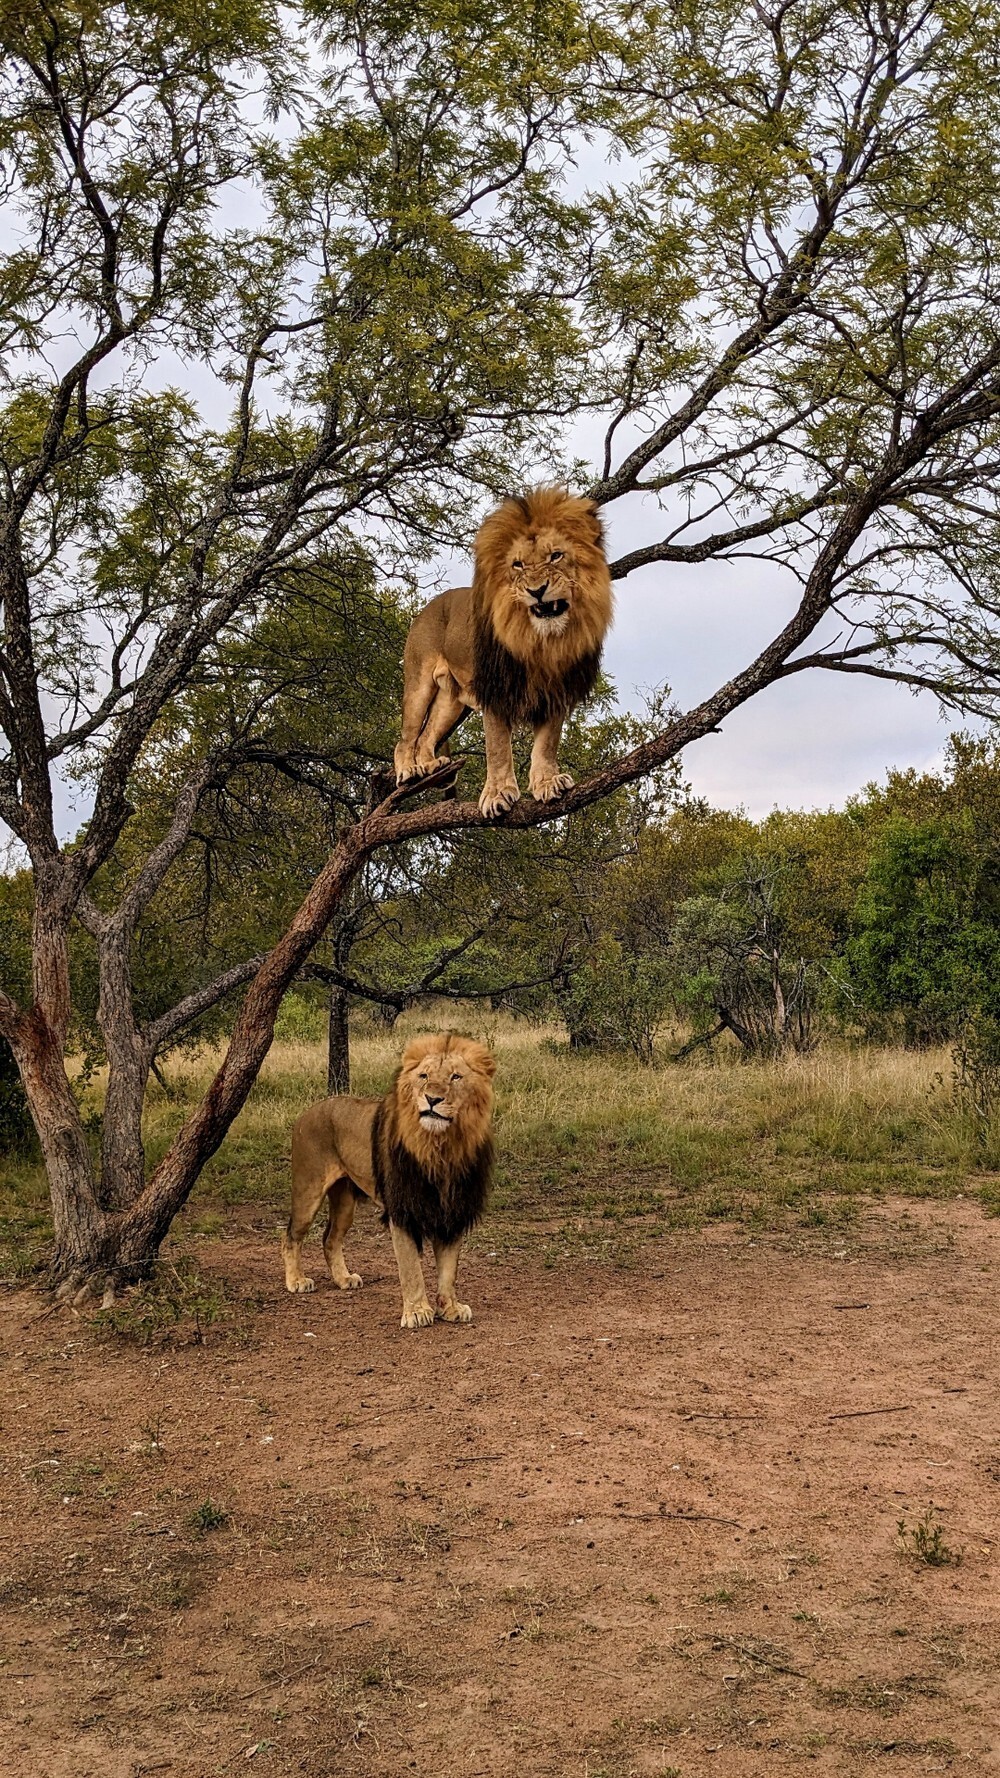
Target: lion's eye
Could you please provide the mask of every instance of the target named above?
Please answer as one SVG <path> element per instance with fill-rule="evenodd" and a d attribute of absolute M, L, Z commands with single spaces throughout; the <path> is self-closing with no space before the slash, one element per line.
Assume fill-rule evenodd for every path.
<path fill-rule="evenodd" d="M 456 1073 L 452 1075 L 451 1079 L 454 1083 L 454 1081 L 460 1081 L 462 1077 L 461 1075 Z"/>
<path fill-rule="evenodd" d="M 420 1081 L 425 1081 L 428 1079 L 428 1075 L 426 1073 L 422 1073 L 419 1077 Z"/>
<path fill-rule="evenodd" d="M 551 551 L 549 558 L 550 561 L 557 561 L 563 559 L 564 552 L 560 551 Z"/>

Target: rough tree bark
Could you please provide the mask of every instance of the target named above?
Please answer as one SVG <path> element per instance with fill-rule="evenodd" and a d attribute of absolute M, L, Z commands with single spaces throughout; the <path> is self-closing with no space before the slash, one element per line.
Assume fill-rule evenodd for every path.
<path fill-rule="evenodd" d="M 327 1091 L 329 1095 L 350 1093 L 350 1060 L 349 999 L 347 991 L 333 982 L 329 987 L 328 1008 L 328 1038 Z"/>

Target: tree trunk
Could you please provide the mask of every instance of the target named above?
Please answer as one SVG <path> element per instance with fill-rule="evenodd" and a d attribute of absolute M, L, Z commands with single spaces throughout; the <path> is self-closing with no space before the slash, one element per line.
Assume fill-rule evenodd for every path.
<path fill-rule="evenodd" d="M 142 1136 L 142 1116 L 148 1073 L 148 1062 L 141 1048 L 109 1053 L 109 1072 L 102 1124 L 102 1160 L 100 1194 L 102 1204 L 109 1210 L 127 1209 L 140 1196 L 145 1184 L 145 1157 Z"/>
<path fill-rule="evenodd" d="M 35 1010 L 23 1023 L 13 1043 L 29 1107 L 38 1134 L 51 1192 L 55 1246 L 52 1268 L 54 1282 L 80 1285 L 106 1270 L 113 1246 L 113 1226 L 97 1198 L 92 1158 L 75 1097 L 66 1074 L 61 1043 Z"/>
<path fill-rule="evenodd" d="M 36 866 L 33 926 L 33 1006 L 21 1013 L 8 1000 L 5 1006 L 6 1034 L 18 1064 L 27 1103 L 38 1135 L 50 1187 L 54 1233 L 53 1280 L 71 1296 L 80 1288 L 100 1279 L 106 1267 L 112 1240 L 111 1224 L 98 1195 L 92 1157 L 76 1099 L 66 1072 L 64 1050 L 70 1010 L 68 932 L 69 918 L 65 862 L 51 857 Z"/>
<path fill-rule="evenodd" d="M 350 1093 L 349 997 L 346 990 L 332 983 L 329 989 L 328 1020 L 328 1048 L 327 1091 L 329 1095 Z"/>
<path fill-rule="evenodd" d="M 98 1017 L 108 1057 L 108 1079 L 102 1127 L 101 1202 L 107 1210 L 127 1209 L 138 1197 L 145 1186 L 145 1158 L 142 1137 L 142 1115 L 151 1052 L 141 1035 L 135 1019 L 131 959 L 132 922 L 120 916 L 107 922 L 99 942 L 100 991 Z"/>
<path fill-rule="evenodd" d="M 778 1052 L 786 1047 L 788 1039 L 788 1018 L 785 998 L 781 981 L 780 968 L 780 955 L 776 947 L 771 951 L 771 969 L 774 1010 L 775 1047 Z"/>

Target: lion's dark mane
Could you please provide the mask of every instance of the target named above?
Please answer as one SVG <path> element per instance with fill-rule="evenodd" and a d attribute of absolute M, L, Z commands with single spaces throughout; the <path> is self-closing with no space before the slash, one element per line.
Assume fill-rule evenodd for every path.
<path fill-rule="evenodd" d="M 474 618 L 473 641 L 473 689 L 480 708 L 500 717 L 511 726 L 522 723 L 537 727 L 556 715 L 565 715 L 593 691 L 601 666 L 601 649 L 589 650 L 568 668 L 559 682 L 548 685 L 535 679 L 526 664 L 498 640 L 487 615 L 477 611 Z"/>
<path fill-rule="evenodd" d="M 372 1126 L 372 1170 L 378 1197 L 383 1207 L 383 1219 L 406 1232 L 421 1251 L 425 1239 L 449 1246 L 466 1234 L 482 1217 L 488 1196 L 494 1153 L 489 1133 L 456 1174 L 442 1184 L 426 1171 L 403 1143 L 396 1126 L 391 1095 L 379 1104 Z"/>

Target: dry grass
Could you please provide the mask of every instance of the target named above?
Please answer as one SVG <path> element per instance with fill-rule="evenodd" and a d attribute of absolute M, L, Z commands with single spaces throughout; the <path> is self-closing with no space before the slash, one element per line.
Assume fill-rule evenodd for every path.
<path fill-rule="evenodd" d="M 572 1053 L 560 1028 L 531 1026 L 503 1017 L 474 1014 L 453 1021 L 490 1044 L 498 1055 L 497 1123 L 500 1160 L 497 1207 L 515 1219 L 574 1215 L 605 1220 L 665 1215 L 674 1224 L 731 1216 L 746 1220 L 792 1211 L 798 1221 L 847 1217 L 858 1194 L 949 1195 L 983 1162 L 973 1131 L 953 1102 L 948 1054 L 828 1047 L 768 1064 L 746 1065 L 733 1049 L 678 1065 L 666 1060 L 650 1069 L 627 1057 Z M 203 1200 L 283 1202 L 288 1132 L 299 1110 L 323 1092 L 325 1059 L 321 1043 L 276 1042 L 250 1101 L 198 1191 Z M 448 1022 L 450 1008 L 440 1018 L 413 1012 L 388 1033 L 363 1030 L 353 1039 L 353 1085 L 360 1094 L 384 1090 L 405 1037 L 423 1025 Z M 206 1086 L 215 1057 L 208 1054 L 173 1062 L 168 1075 L 178 1098 L 151 1095 L 147 1124 L 152 1151 L 164 1146 L 192 1095 Z"/>
<path fill-rule="evenodd" d="M 498 1176 L 489 1241 L 543 1238 L 557 1255 L 569 1244 L 621 1252 L 627 1224 L 633 1240 L 660 1229 L 730 1219 L 755 1227 L 848 1225 L 862 1199 L 892 1194 L 944 1197 L 966 1190 L 980 1192 L 988 1207 L 996 1208 L 997 1189 L 983 1170 L 990 1159 L 953 1098 L 948 1053 L 823 1046 L 812 1054 L 748 1066 L 734 1049 L 646 1068 L 628 1057 L 573 1054 L 560 1027 L 530 1026 L 502 1016 L 444 1006 L 440 1013 L 410 1013 L 389 1033 L 363 1025 L 352 1042 L 354 1091 L 373 1094 L 385 1089 L 405 1037 L 421 1027 L 453 1023 L 488 1042 L 498 1054 Z M 299 1110 L 325 1091 L 325 1053 L 320 1041 L 276 1041 L 248 1103 L 201 1182 L 183 1220 L 191 1234 L 222 1232 L 227 1206 L 250 1202 L 284 1215 L 289 1130 Z M 148 1099 L 146 1129 L 150 1158 L 155 1161 L 212 1075 L 218 1051 L 173 1056 L 165 1069 L 169 1093 L 154 1085 Z M 39 1169 L 12 1166 L 0 1176 L 0 1234 L 23 1267 L 44 1237 L 44 1183 Z M 98 1078 L 86 1092 L 90 1111 L 98 1113 L 103 1085 Z"/>

